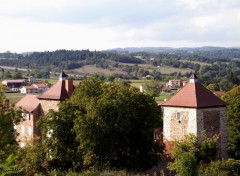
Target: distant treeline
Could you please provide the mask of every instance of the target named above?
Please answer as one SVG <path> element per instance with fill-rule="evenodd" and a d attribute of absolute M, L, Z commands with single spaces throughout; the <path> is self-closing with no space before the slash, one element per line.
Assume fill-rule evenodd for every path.
<path fill-rule="evenodd" d="M 29 68 L 31 69 L 45 67 L 50 67 L 48 66 L 55 67 L 63 69 L 73 69 L 78 68 L 84 65 L 96 64 L 98 66 L 103 67 L 106 65 L 106 61 L 113 61 L 123 63 L 129 63 L 138 64 L 143 62 L 142 60 L 129 55 L 109 52 L 92 51 L 86 50 L 58 50 L 50 52 L 51 51 L 41 52 L 35 52 L 27 54 L 19 54 L 7 52 L 5 53 L 0 53 L 0 65 L 7 66 L 12 66 L 22 68 Z"/>

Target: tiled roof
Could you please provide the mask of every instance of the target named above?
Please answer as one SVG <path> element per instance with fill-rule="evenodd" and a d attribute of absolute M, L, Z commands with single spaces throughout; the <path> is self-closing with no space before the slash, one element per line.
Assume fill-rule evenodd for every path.
<path fill-rule="evenodd" d="M 48 88 L 48 86 L 44 83 L 36 83 L 31 86 L 35 86 L 39 88 Z"/>
<path fill-rule="evenodd" d="M 6 81 L 8 83 L 23 83 L 25 81 L 23 80 L 3 80 Z"/>
<path fill-rule="evenodd" d="M 17 102 L 15 106 L 19 108 L 20 108 L 20 107 L 29 112 L 31 112 L 35 110 L 38 106 L 40 102 L 39 101 L 36 95 L 26 94 L 22 99 Z"/>
<path fill-rule="evenodd" d="M 69 96 L 65 87 L 65 82 L 69 80 L 62 80 L 64 81 L 59 81 L 55 84 L 49 89 L 44 93 L 42 95 L 38 96 L 39 99 L 54 100 L 64 100 L 68 98 L 69 98 Z"/>
<path fill-rule="evenodd" d="M 182 107 L 189 107 L 198 108 L 213 107 L 226 106 L 227 104 L 216 96 L 210 91 L 205 88 L 201 83 L 197 82 L 190 82 L 172 97 L 167 101 L 161 104 L 161 106 L 165 106 Z M 196 79 L 195 77 L 192 79 Z"/>
<path fill-rule="evenodd" d="M 24 86 L 21 88 L 25 88 L 27 90 L 37 90 L 37 88 L 33 86 Z"/>

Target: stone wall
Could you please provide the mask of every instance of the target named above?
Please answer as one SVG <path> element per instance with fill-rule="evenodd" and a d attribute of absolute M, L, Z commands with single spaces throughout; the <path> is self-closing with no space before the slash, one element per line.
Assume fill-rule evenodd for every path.
<path fill-rule="evenodd" d="M 211 136 L 215 134 L 219 134 L 220 136 L 218 146 L 219 146 L 218 157 L 221 158 L 227 158 L 227 142 L 226 119 L 226 107 L 207 108 L 199 109 L 194 108 L 172 107 L 163 107 L 163 135 L 164 141 L 168 141 L 168 142 L 176 140 L 180 140 L 184 138 L 184 136 L 191 133 L 201 137 L 204 130 L 206 131 L 208 136 Z M 176 118 L 179 116 L 180 120 Z"/>
<path fill-rule="evenodd" d="M 227 138 L 226 119 L 226 108 L 224 107 L 217 107 L 215 108 L 210 108 L 198 109 L 197 114 L 198 124 L 198 128 L 197 132 L 198 136 L 202 136 L 202 131 L 206 131 L 207 135 L 209 136 L 213 136 L 214 134 L 218 134 L 219 136 L 219 140 L 218 147 L 219 145 L 218 157 L 226 159 L 227 157 Z"/>
<path fill-rule="evenodd" d="M 16 138 L 20 146 L 23 147 L 32 140 L 34 136 L 39 136 L 41 135 L 40 130 L 37 126 L 36 123 L 37 121 L 40 117 L 41 116 L 40 105 L 32 112 L 26 112 L 22 113 L 23 119 L 19 124 L 15 126 L 16 134 Z"/>
<path fill-rule="evenodd" d="M 164 114 L 163 117 L 163 127 L 164 139 L 169 141 L 178 140 L 182 140 L 185 135 L 190 133 L 197 134 L 197 130 L 196 115 L 196 109 L 194 108 L 171 107 L 163 107 Z M 177 120 L 177 113 L 181 114 L 180 115 L 180 121 Z"/>
<path fill-rule="evenodd" d="M 55 111 L 58 111 L 59 107 L 58 109 L 58 103 L 59 105 L 60 101 L 50 100 L 40 100 L 40 103 L 42 107 L 42 109 L 45 115 L 50 109 L 51 109 Z"/>

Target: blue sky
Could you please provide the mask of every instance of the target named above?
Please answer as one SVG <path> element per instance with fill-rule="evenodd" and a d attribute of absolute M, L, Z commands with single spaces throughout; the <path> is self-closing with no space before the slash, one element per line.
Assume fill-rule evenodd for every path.
<path fill-rule="evenodd" d="M 82 49 L 99 50 L 120 47 L 187 47 L 210 46 L 223 46 L 230 47 L 235 46 L 240 47 L 240 0 L 0 0 L 0 52 L 8 51 L 15 52 L 38 51 L 50 51 L 58 49 Z"/>

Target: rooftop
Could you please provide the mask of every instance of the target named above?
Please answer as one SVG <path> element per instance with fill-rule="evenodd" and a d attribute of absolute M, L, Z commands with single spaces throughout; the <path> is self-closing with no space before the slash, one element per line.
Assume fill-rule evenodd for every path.
<path fill-rule="evenodd" d="M 31 112 L 35 110 L 38 106 L 40 102 L 39 101 L 37 97 L 37 95 L 26 94 L 22 99 L 17 102 L 15 106 L 19 108 L 21 108 L 29 112 Z"/>
<path fill-rule="evenodd" d="M 216 96 L 210 91 L 203 86 L 200 82 L 199 83 L 195 74 L 190 77 L 190 82 L 185 86 L 178 92 L 172 97 L 167 101 L 161 104 L 161 106 L 183 107 L 202 108 L 213 107 L 217 107 L 226 106 L 227 104 Z"/>

